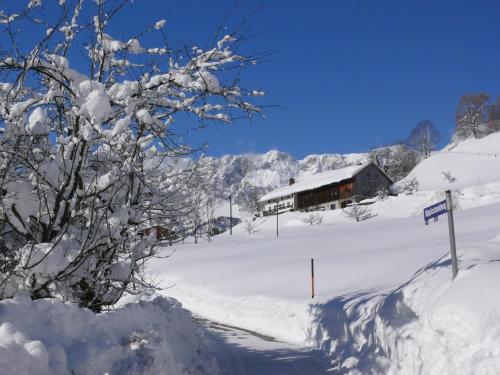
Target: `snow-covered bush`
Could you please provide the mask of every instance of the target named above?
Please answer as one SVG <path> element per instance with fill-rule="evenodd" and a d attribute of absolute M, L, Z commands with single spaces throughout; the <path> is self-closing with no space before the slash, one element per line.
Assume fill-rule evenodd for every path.
<path fill-rule="evenodd" d="M 356 221 L 357 222 L 367 219 L 371 217 L 371 213 L 368 207 L 360 205 L 358 203 L 354 203 L 344 209 L 343 210 L 344 214 L 348 217 Z"/>
<path fill-rule="evenodd" d="M 377 197 L 379 200 L 383 200 L 387 198 L 388 195 L 390 195 L 390 189 L 388 188 L 383 188 L 377 191 Z"/>
<path fill-rule="evenodd" d="M 256 224 L 255 220 L 251 217 L 248 217 L 243 223 L 244 228 L 245 230 L 248 234 L 252 234 L 255 232 L 256 228 Z"/>
<path fill-rule="evenodd" d="M 321 226 L 321 225 L 323 221 L 323 217 L 320 213 L 314 212 L 312 213 L 310 213 L 302 220 L 306 223 L 312 226 Z"/>
<path fill-rule="evenodd" d="M 414 177 L 411 178 L 407 179 L 400 182 L 399 182 L 395 188 L 396 191 L 400 193 L 410 194 L 410 195 L 419 190 L 419 183 L 417 179 Z"/>
<path fill-rule="evenodd" d="M 0 56 L 0 239 L 0 298 L 7 298 L 22 293 L 34 298 L 54 297 L 77 302 L 96 311 L 117 301 L 125 290 L 131 290 L 144 283 L 143 262 L 153 255 L 156 236 L 148 228 L 160 225 L 174 232 L 186 224 L 182 222 L 190 195 L 183 182 L 190 176 L 174 171 L 175 158 L 190 153 L 192 149 L 184 144 L 174 124 L 175 115 L 185 113 L 196 117 L 203 125 L 208 121 L 230 122 L 233 115 L 243 112 L 250 115 L 259 111 L 247 98 L 263 95 L 260 91 L 242 89 L 227 74 L 254 62 L 232 52 L 237 42 L 235 36 L 225 35 L 211 48 L 205 50 L 195 47 L 184 54 L 165 43 L 166 33 L 158 30 L 165 24 L 158 22 L 145 30 L 149 44 L 157 35 L 163 43 L 159 48 L 143 47 L 138 39 L 116 40 L 107 32 L 124 4 L 117 1 L 76 2 L 65 1 L 45 3 L 32 1 L 27 9 L 22 9 L 23 2 L 12 2 L 0 12 L 0 23 L 11 36 L 11 46 L 2 45 Z M 34 45 L 26 45 L 36 35 L 41 35 Z M 42 19 L 44 15 L 62 15 L 55 19 Z M 87 54 L 85 64 L 81 60 L 82 50 Z M 223 70 L 224 80 L 218 78 Z"/>

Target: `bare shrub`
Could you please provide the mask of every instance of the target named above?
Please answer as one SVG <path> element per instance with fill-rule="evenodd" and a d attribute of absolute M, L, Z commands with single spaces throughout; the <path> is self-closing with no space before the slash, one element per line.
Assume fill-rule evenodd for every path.
<path fill-rule="evenodd" d="M 455 183 L 456 181 L 456 177 L 454 177 L 451 171 L 442 171 L 443 176 L 444 180 L 449 182 L 450 183 Z"/>
<path fill-rule="evenodd" d="M 371 213 L 368 207 L 360 205 L 358 203 L 354 203 L 344 209 L 344 214 L 348 217 L 356 221 L 357 222 L 364 220 L 370 217 Z"/>
<path fill-rule="evenodd" d="M 314 212 L 312 213 L 310 213 L 302 220 L 306 223 L 312 226 L 321 226 L 323 221 L 323 215 L 319 214 L 321 213 Z"/>

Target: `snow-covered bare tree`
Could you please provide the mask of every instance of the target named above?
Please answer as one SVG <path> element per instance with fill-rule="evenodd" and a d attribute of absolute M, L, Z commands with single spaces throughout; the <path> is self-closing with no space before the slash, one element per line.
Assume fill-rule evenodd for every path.
<path fill-rule="evenodd" d="M 435 149 L 440 137 L 440 134 L 433 122 L 425 120 L 418 123 L 412 130 L 408 138 L 407 142 L 409 147 L 417 151 L 426 159 Z"/>
<path fill-rule="evenodd" d="M 419 157 L 416 152 L 405 145 L 406 144 L 401 143 L 374 149 L 369 153 L 369 158 L 378 166 L 387 173 L 388 176 L 394 181 L 398 181 L 406 177 L 409 173 L 419 162 Z"/>
<path fill-rule="evenodd" d="M 249 217 L 243 222 L 243 226 L 246 232 L 250 235 L 254 233 L 256 229 L 256 222 L 254 218 L 250 217 Z"/>
<path fill-rule="evenodd" d="M 358 203 L 354 203 L 349 206 L 343 209 L 344 214 L 348 217 L 356 221 L 357 222 L 364 220 L 370 217 L 371 213 L 368 207 L 360 205 Z"/>
<path fill-rule="evenodd" d="M 187 201 L 188 203 L 187 205 L 188 209 L 186 217 L 188 221 L 190 229 L 189 234 L 193 236 L 195 243 L 198 243 L 198 238 L 202 235 L 203 227 L 205 221 L 206 207 L 206 198 L 205 187 L 203 184 L 203 180 L 199 179 L 195 179 L 194 181 L 190 181 L 188 185 L 189 187 L 189 197 Z"/>
<path fill-rule="evenodd" d="M 259 200 L 267 191 L 264 187 L 260 187 L 248 184 L 244 184 L 241 188 L 236 200 L 240 207 L 240 209 L 246 212 L 252 216 L 258 213 L 261 204 L 260 204 Z"/>
<path fill-rule="evenodd" d="M 493 132 L 488 129 L 487 124 L 489 119 L 490 107 L 490 95 L 483 92 L 483 93 L 463 95 L 460 99 L 456 112 L 456 129 L 455 136 L 461 139 L 470 137 L 479 138 Z"/>
<path fill-rule="evenodd" d="M 389 174 L 389 170 L 391 169 L 393 150 L 394 146 L 384 146 L 382 147 L 378 147 L 370 150 L 368 157 L 373 162 L 385 172 Z"/>
<path fill-rule="evenodd" d="M 183 203 L 186 210 L 186 216 L 188 223 L 189 230 L 187 234 L 193 236 L 196 244 L 201 236 L 206 235 L 209 242 L 216 231 L 215 228 L 215 212 L 217 200 L 217 196 L 220 194 L 218 182 L 210 173 L 210 169 L 205 162 L 203 157 L 193 163 L 189 168 L 183 171 L 190 173 L 189 180 L 185 182 L 186 192 L 186 198 Z"/>
<path fill-rule="evenodd" d="M 28 294 L 33 298 L 56 297 L 77 302 L 96 311 L 115 303 L 125 291 L 130 291 L 144 283 L 143 262 L 154 255 L 155 231 L 146 231 L 150 225 L 159 223 L 166 227 L 182 227 L 183 204 L 191 193 L 182 182 L 183 175 L 168 167 L 176 158 L 192 151 L 183 141 L 175 121 L 177 114 L 188 114 L 204 125 L 211 121 L 229 123 L 233 118 L 258 113 L 259 109 L 249 98 L 262 95 L 261 91 L 243 89 L 240 85 L 240 71 L 256 60 L 234 52 L 240 39 L 238 35 L 224 35 L 209 48 L 174 48 L 168 41 L 164 20 L 156 20 L 141 33 L 121 40 L 111 37 L 111 29 L 123 36 L 127 29 L 114 24 L 122 8 L 133 1 L 73 0 L 45 2 L 31 0 L 25 9 L 23 1 L 2 4 L 0 24 L 9 44 L 2 43 L 0 50 L 0 232 L 0 298 L 7 298 L 20 293 Z M 157 38 L 157 46 L 143 46 L 145 34 L 149 45 Z M 40 40 L 27 45 L 38 34 Z"/>
<path fill-rule="evenodd" d="M 487 123 L 489 130 L 490 133 L 496 132 L 500 131 L 500 97 L 497 97 L 495 102 L 493 103 L 489 106 L 488 117 L 488 123 Z"/>
<path fill-rule="evenodd" d="M 213 187 L 206 191 L 205 211 L 206 219 L 206 232 L 209 243 L 211 240 L 211 238 L 214 234 L 214 227 L 216 203 L 216 191 Z"/>

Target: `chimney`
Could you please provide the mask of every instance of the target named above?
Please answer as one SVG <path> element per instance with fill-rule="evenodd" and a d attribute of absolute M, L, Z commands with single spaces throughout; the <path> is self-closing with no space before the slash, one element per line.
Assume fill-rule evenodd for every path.
<path fill-rule="evenodd" d="M 293 185 L 295 183 L 295 179 L 294 178 L 290 178 L 289 181 L 289 186 Z"/>

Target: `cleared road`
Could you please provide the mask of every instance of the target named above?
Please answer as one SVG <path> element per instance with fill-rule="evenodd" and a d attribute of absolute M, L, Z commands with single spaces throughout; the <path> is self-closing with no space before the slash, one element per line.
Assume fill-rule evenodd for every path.
<path fill-rule="evenodd" d="M 219 358 L 222 366 L 223 373 L 227 375 L 312 375 L 335 374 L 328 370 L 328 362 L 319 351 L 280 342 L 268 336 L 226 325 L 205 320 L 198 319 L 208 330 L 218 347 L 223 346 L 225 350 L 217 350 L 218 354 L 223 353 L 223 358 Z"/>

